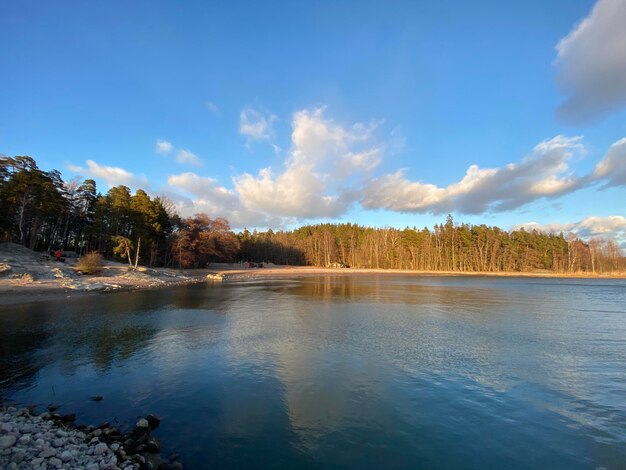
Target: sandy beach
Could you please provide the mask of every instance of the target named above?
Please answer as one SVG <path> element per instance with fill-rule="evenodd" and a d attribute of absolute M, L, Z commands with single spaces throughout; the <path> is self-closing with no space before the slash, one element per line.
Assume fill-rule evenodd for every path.
<path fill-rule="evenodd" d="M 302 266 L 286 266 L 266 265 L 262 268 L 250 268 L 241 263 L 224 264 L 213 264 L 205 269 L 182 270 L 169 268 L 152 268 L 140 267 L 135 271 L 130 269 L 127 264 L 105 260 L 101 273 L 89 276 L 76 273 L 74 267 L 78 260 L 69 258 L 63 263 L 57 262 L 40 253 L 34 252 L 18 245 L 5 243 L 0 246 L 0 305 L 9 305 L 30 302 L 52 300 L 120 291 L 153 289 L 202 282 L 236 282 L 254 280 L 297 278 L 325 275 L 337 276 L 358 275 L 455 276 L 541 277 L 548 278 L 626 278 L 626 273 L 597 274 L 589 273 L 564 273 L 542 272 L 516 273 L 417 271 L 377 269 L 339 268 L 326 268 Z"/>

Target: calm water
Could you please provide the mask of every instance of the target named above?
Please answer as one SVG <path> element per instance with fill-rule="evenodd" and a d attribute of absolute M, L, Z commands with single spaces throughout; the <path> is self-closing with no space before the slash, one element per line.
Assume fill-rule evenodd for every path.
<path fill-rule="evenodd" d="M 107 420 L 128 427 L 138 415 L 156 411 L 164 419 L 156 434 L 163 438 L 164 454 L 176 450 L 188 468 L 503 468 L 626 468 L 626 282 L 622 280 L 572 280 L 374 276 L 355 276 L 197 286 L 150 292 L 113 294 L 51 303 L 5 307 L 0 310 L 0 398 L 22 404 L 62 403 L 61 411 L 79 413 L 79 422 L 92 423 Z M 88 400 L 95 393 L 105 396 L 99 404 Z"/>

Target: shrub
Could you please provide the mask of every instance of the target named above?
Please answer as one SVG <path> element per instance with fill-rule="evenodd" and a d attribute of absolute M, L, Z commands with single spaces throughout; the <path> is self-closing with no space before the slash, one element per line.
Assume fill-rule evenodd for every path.
<path fill-rule="evenodd" d="M 87 254 L 81 257 L 76 265 L 75 270 L 80 272 L 84 274 L 95 274 L 102 270 L 103 264 L 103 260 L 102 256 L 98 253 L 94 251 Z"/>

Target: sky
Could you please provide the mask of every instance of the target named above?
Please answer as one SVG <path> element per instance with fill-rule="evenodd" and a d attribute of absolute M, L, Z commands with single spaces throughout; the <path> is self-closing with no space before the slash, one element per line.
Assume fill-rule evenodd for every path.
<path fill-rule="evenodd" d="M 288 228 L 316 222 L 350 222 L 379 227 L 433 226 L 450 213 L 457 222 L 573 232 L 583 237 L 612 236 L 626 248 L 626 0 L 478 1 L 373 1 L 187 2 L 137 0 L 132 2 L 35 1 L 0 2 L 0 154 L 33 156 L 43 170 L 59 169 L 65 178 L 94 178 L 102 194 L 118 183 L 170 198 L 184 216 L 199 212 L 226 217 L 234 228 Z"/>

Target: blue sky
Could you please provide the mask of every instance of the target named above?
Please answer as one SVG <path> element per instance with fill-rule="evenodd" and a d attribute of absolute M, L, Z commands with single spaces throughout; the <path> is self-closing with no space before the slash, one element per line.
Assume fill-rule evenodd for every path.
<path fill-rule="evenodd" d="M 626 109 L 626 4 L 621 0 L 557 1 L 398 2 L 102 2 L 3 2 L 0 6 L 0 105 L 0 154 L 33 156 L 43 169 L 58 168 L 66 178 L 94 176 L 102 193 L 115 183 L 168 195 L 185 215 L 200 211 L 229 218 L 235 227 L 289 227 L 313 221 L 348 221 L 377 226 L 432 226 L 451 212 L 457 221 L 494 224 L 508 229 L 522 224 L 574 231 L 584 236 L 608 234 L 624 240 L 626 227 Z"/>

